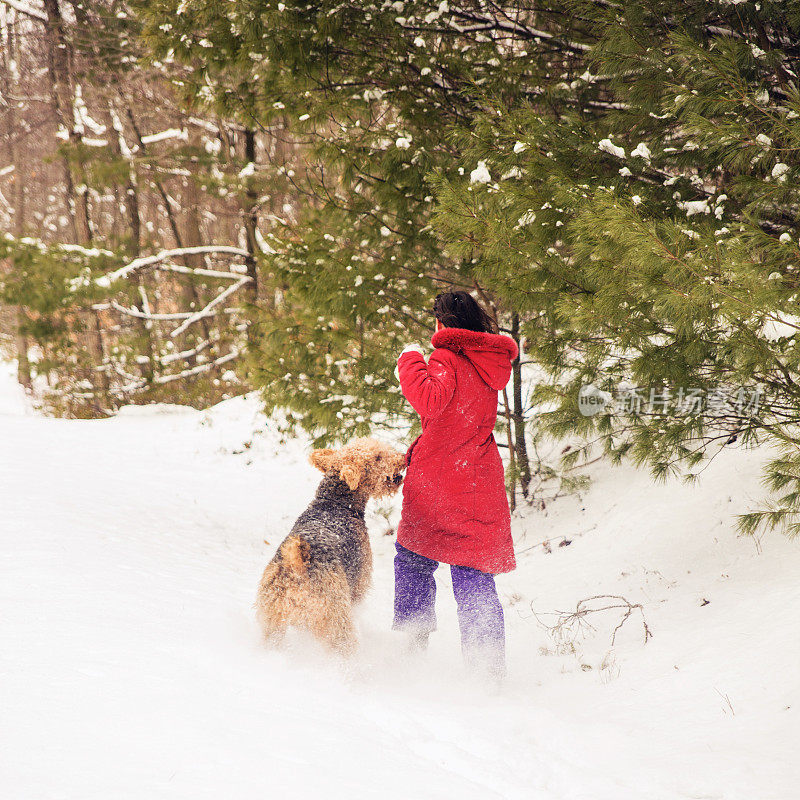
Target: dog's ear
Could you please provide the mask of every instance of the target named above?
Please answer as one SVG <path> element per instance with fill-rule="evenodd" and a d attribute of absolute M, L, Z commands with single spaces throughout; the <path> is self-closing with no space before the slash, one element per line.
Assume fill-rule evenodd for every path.
<path fill-rule="evenodd" d="M 402 472 L 406 470 L 407 466 L 407 458 L 405 453 L 395 452 L 395 467 L 398 472 Z"/>
<path fill-rule="evenodd" d="M 317 449 L 312 452 L 309 458 L 311 464 L 323 473 L 327 473 L 337 469 L 340 462 L 340 457 L 337 451 L 330 449 Z"/>
<path fill-rule="evenodd" d="M 340 476 L 347 484 L 351 491 L 357 490 L 363 479 L 367 471 L 367 466 L 368 462 L 373 456 L 373 451 L 363 446 L 364 445 L 357 440 L 343 451 L 340 469 Z"/>
<path fill-rule="evenodd" d="M 363 464 L 355 462 L 351 459 L 343 466 L 340 472 L 340 476 L 347 484 L 351 491 L 355 491 L 358 487 L 364 473 Z"/>

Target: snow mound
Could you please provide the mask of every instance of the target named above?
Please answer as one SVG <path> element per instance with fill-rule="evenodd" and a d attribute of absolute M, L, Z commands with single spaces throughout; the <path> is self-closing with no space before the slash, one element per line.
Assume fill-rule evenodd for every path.
<path fill-rule="evenodd" d="M 189 406 L 175 404 L 159 403 L 121 406 L 115 416 L 125 418 L 145 418 L 154 416 L 181 415 L 189 415 L 198 414 L 197 410 Z"/>
<path fill-rule="evenodd" d="M 0 360 L 0 415 L 16 415 L 26 413 L 28 405 L 23 388 L 17 382 L 17 362 L 4 362 Z"/>
<path fill-rule="evenodd" d="M 791 800 L 800 777 L 794 739 L 800 720 L 797 636 L 799 547 L 776 533 L 758 543 L 735 536 L 732 517 L 760 495 L 759 472 L 765 453 L 726 448 L 695 485 L 653 485 L 645 472 L 595 464 L 589 491 L 514 515 L 518 570 L 497 580 L 508 623 L 509 680 L 494 694 L 464 673 L 448 571 L 437 571 L 439 627 L 425 656 L 409 658 L 391 627 L 394 537 L 384 534 L 397 520 L 399 499 L 371 511 L 369 521 L 375 566 L 374 587 L 359 612 L 360 651 L 351 661 L 335 661 L 302 636 L 293 636 L 284 651 L 268 651 L 259 640 L 251 609 L 260 573 L 315 491 L 320 475 L 308 464 L 309 440 L 285 438 L 280 421 L 263 416 L 256 396 L 243 396 L 204 412 L 125 414 L 100 422 L 0 414 L 0 606 L 0 699 L 6 731 L 0 755 L 5 795 L 17 798 L 95 798 L 404 797 L 522 800 L 679 800 L 702 797 L 732 800 Z M 611 610 L 587 617 L 590 626 L 555 638 L 545 629 L 587 597 L 615 594 L 640 607 L 610 640 L 621 615 Z M 10 396 L 9 369 L 2 368 L 0 398 Z M 641 614 L 654 635 L 644 644 Z"/>

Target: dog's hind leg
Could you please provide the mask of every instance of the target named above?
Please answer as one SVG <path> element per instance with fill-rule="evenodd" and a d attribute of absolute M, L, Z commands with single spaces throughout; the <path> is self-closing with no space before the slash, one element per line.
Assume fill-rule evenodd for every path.
<path fill-rule="evenodd" d="M 257 612 L 257 620 L 259 625 L 265 642 L 269 645 L 275 647 L 280 647 L 283 643 L 286 631 L 288 626 L 287 621 L 280 616 L 272 613 L 264 613 L 259 609 Z"/>
<path fill-rule="evenodd" d="M 260 582 L 255 604 L 257 621 L 262 632 L 265 642 L 273 646 L 279 646 L 283 641 L 289 622 L 289 610 L 287 603 L 286 593 L 281 584 L 280 578 L 283 571 L 279 565 L 272 563 L 267 566 Z"/>
<path fill-rule="evenodd" d="M 373 565 L 373 560 L 371 548 L 366 528 L 364 527 L 361 543 L 361 550 L 359 567 L 357 579 L 351 589 L 351 598 L 353 605 L 359 603 L 363 598 L 367 592 L 371 584 Z"/>
<path fill-rule="evenodd" d="M 351 612 L 351 590 L 344 572 L 339 568 L 323 570 L 316 574 L 310 588 L 309 604 L 306 610 L 306 625 L 313 635 L 332 649 L 344 655 L 352 653 L 356 646 L 356 639 Z"/>

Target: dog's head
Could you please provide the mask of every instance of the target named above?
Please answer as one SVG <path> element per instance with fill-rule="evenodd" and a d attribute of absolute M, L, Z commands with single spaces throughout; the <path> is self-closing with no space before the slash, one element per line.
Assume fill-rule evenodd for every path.
<path fill-rule="evenodd" d="M 402 474 L 405 468 L 405 454 L 387 445 L 372 438 L 359 438 L 338 449 L 320 449 L 312 452 L 310 458 L 311 464 L 328 476 L 336 476 L 346 482 L 351 491 L 358 491 L 375 498 L 393 494 L 398 490 L 402 482 Z"/>

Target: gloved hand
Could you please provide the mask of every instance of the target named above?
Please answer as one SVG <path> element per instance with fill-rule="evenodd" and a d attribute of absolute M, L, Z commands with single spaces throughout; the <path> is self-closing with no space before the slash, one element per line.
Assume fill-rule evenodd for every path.
<path fill-rule="evenodd" d="M 416 344 L 408 344 L 402 351 L 398 357 L 399 362 L 399 357 L 408 352 L 417 352 L 422 355 L 425 355 L 420 345 Z M 396 379 L 399 381 L 399 368 L 396 366 L 394 373 Z"/>

